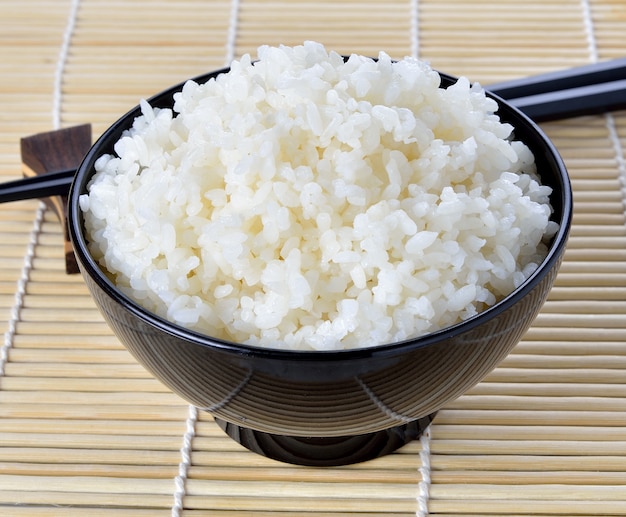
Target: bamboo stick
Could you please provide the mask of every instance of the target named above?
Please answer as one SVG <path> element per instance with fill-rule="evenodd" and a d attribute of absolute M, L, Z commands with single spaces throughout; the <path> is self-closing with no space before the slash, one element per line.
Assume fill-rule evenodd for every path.
<path fill-rule="evenodd" d="M 300 507 L 300 509 L 293 511 L 280 510 L 280 517 L 302 517 L 304 512 L 307 517 L 345 517 L 348 515 L 351 517 L 378 517 L 382 514 L 356 510 L 347 514 L 341 511 L 317 511 L 314 504 L 310 503 Z M 185 509 L 184 514 L 185 517 L 250 517 L 250 511 L 233 509 L 231 508 L 223 510 L 209 509 L 211 510 L 191 510 Z M 392 513 L 386 512 L 383 514 L 395 517 L 415 517 L 415 510 L 411 510 L 403 509 L 403 511 L 396 511 Z M 254 517 L 276 517 L 276 512 L 271 511 L 254 511 Z"/>
<path fill-rule="evenodd" d="M 58 404 L 38 404 L 18 405 L 6 403 L 0 406 L 0 418 L 29 418 L 62 419 L 72 420 L 76 419 L 99 420 L 113 419 L 122 420 L 163 420 L 178 421 L 186 419 L 188 410 L 187 404 L 182 403 L 178 405 L 107 405 L 99 406 L 91 404 L 74 404 L 70 405 Z"/>
<path fill-rule="evenodd" d="M 575 191 L 582 190 L 604 191 L 621 189 L 621 182 L 619 177 L 611 163 L 615 158 L 614 150 L 604 147 L 604 152 L 608 161 L 607 167 L 604 171 L 600 170 L 595 170 L 593 174 L 589 176 L 584 176 L 572 175 L 571 180 L 572 187 Z M 589 159 L 588 149 L 585 153 L 585 149 L 580 147 L 574 147 L 567 150 L 561 148 L 560 151 L 566 162 L 574 164 L 575 160 L 579 160 L 583 158 Z M 606 146 L 606 141 L 602 143 Z"/>
<path fill-rule="evenodd" d="M 30 282 L 27 286 L 27 293 L 34 295 L 53 295 L 56 293 L 62 292 L 67 295 L 74 295 L 84 296 L 88 295 L 87 287 L 82 283 L 74 282 L 70 279 L 66 282 L 54 282 L 54 276 L 51 277 L 49 282 Z M 60 270 L 56 272 L 58 275 L 66 274 Z M 43 275 L 32 275 L 30 276 L 41 276 Z M 82 282 L 82 278 L 79 280 Z"/>
<path fill-rule="evenodd" d="M 161 392 L 157 393 L 145 392 L 136 393 L 131 391 L 106 393 L 92 392 L 60 392 L 52 391 L 43 393 L 30 391 L 20 392 L 7 391 L 0 393 L 0 404 L 16 405 L 21 404 L 25 405 L 36 404 L 56 404 L 69 407 L 75 405 L 79 406 L 93 404 L 100 406 L 110 405 L 119 407 L 141 405 L 149 405 L 153 407 L 161 406 L 170 407 L 181 403 L 181 398 L 171 392 Z"/>
<path fill-rule="evenodd" d="M 32 262 L 34 269 L 51 270 L 56 270 L 60 272 L 64 272 L 64 262 L 60 255 L 57 257 L 50 258 L 34 256 Z"/>
<path fill-rule="evenodd" d="M 589 422 L 599 426 L 615 426 L 622 427 L 626 426 L 626 413 L 619 411 L 590 411 L 586 409 L 574 410 L 552 409 L 545 411 L 530 410 L 521 406 L 515 410 L 505 409 L 456 409 L 444 408 L 437 413 L 436 424 L 454 423 L 458 424 L 481 425 L 491 424 L 510 425 L 526 425 L 530 426 L 545 425 L 567 425 L 578 426 L 582 422 Z"/>
<path fill-rule="evenodd" d="M 24 299 L 24 307 L 30 309 L 48 309 L 53 306 L 56 309 L 96 309 L 96 305 L 92 298 L 85 293 L 83 296 L 73 295 L 67 295 L 63 293 L 58 293 L 57 295 L 25 296 Z"/>
<path fill-rule="evenodd" d="M 53 321 L 49 322 L 29 321 L 19 321 L 19 333 L 33 334 L 46 336 L 50 334 L 71 335 L 87 335 L 94 334 L 105 335 L 111 332 L 106 323 L 101 318 L 95 321 L 74 321 L 71 325 L 66 322 Z"/>
<path fill-rule="evenodd" d="M 626 329 L 626 319 L 623 314 L 584 314 L 580 313 L 576 314 L 565 314 L 541 312 L 533 322 L 533 327 L 566 327 L 571 328 L 576 327 L 610 329 Z"/>
<path fill-rule="evenodd" d="M 28 235 L 28 234 L 32 228 L 32 222 L 27 220 L 2 220 L 2 233 L 16 233 L 20 235 Z M 29 200 L 27 204 L 34 206 L 38 206 L 38 201 L 33 200 Z"/>
<path fill-rule="evenodd" d="M 4 447 L 29 447 L 89 449 L 144 450 L 178 450 L 182 442 L 180 436 L 143 436 L 139 441 L 136 435 L 102 435 L 78 434 L 70 435 L 62 434 L 21 432 L 17 433 L 5 433 L 0 433 L 0 440 Z"/>
<path fill-rule="evenodd" d="M 562 501 L 587 503 L 592 502 L 619 502 L 626 503 L 626 492 L 622 487 L 612 486 L 591 486 L 579 485 L 573 490 L 569 487 L 557 485 L 525 485 L 524 490 L 524 498 L 543 502 L 554 501 Z M 468 501 L 484 499 L 503 501 L 512 499 L 517 500 L 520 494 L 515 488 L 498 485 L 479 484 L 475 485 L 467 484 L 447 484 L 445 485 L 432 485 L 430 494 L 433 500 L 442 499 L 455 499 Z M 626 513 L 626 504 L 623 509 Z"/>
<path fill-rule="evenodd" d="M 554 286 L 550 292 L 550 299 L 555 300 L 612 300 L 623 300 L 626 293 L 626 288 L 614 287 L 586 286 Z"/>
<path fill-rule="evenodd" d="M 436 515 L 449 512 L 456 515 L 461 512 L 473 515 L 489 515 L 495 513 L 504 513 L 514 511 L 524 515 L 530 515 L 534 516 L 540 512 L 551 516 L 558 515 L 571 517 L 580 516 L 588 517 L 593 516 L 619 516 L 626 515 L 626 506 L 623 501 L 583 501 L 573 500 L 566 497 L 562 500 L 542 501 L 535 501 L 527 497 L 503 501 L 490 499 L 486 501 L 460 501 L 440 500 L 431 496 L 429 503 L 429 510 Z"/>
<path fill-rule="evenodd" d="M 58 363 L 65 362 L 69 363 L 102 364 L 134 364 L 136 361 L 125 349 L 119 348 L 112 350 L 94 350 L 81 348 L 73 349 L 55 349 L 47 350 L 19 348 L 10 349 L 10 360 L 16 362 L 34 362 L 36 363 L 44 361 L 52 363 Z"/>
<path fill-rule="evenodd" d="M 607 203 L 611 203 L 614 209 L 617 209 L 622 201 L 621 193 L 619 191 L 611 192 L 576 191 L 574 191 L 573 194 L 574 202 L 580 209 L 584 209 L 586 203 L 587 204 L 593 206 L 598 206 L 594 204 L 604 201 Z"/>
<path fill-rule="evenodd" d="M 538 340 L 571 341 L 593 341 L 597 340 L 604 341 L 619 341 L 624 342 L 626 339 L 626 329 L 604 329 L 582 328 L 571 329 L 566 327 L 552 328 L 531 327 L 526 334 L 527 339 Z"/>
<path fill-rule="evenodd" d="M 557 341 L 534 341 L 524 338 L 513 350 L 512 354 L 524 354 L 567 355 L 624 355 L 626 352 L 622 343 L 609 341 L 596 341 L 592 342 L 582 341 L 561 342 Z"/>
<path fill-rule="evenodd" d="M 621 225 L 577 225 L 575 224 L 571 226 L 571 235 L 573 238 L 586 237 L 612 237 L 616 238 L 623 237 L 626 233 L 626 228 L 623 224 Z"/>
<path fill-rule="evenodd" d="M 48 448 L 16 447 L 12 448 L 0 448 L 0 462 L 7 463 L 21 462 L 33 464 L 44 463 L 53 465 L 60 464 L 68 464 L 89 465 L 93 464 L 108 465 L 138 465 L 162 467 L 164 470 L 177 468 L 180 460 L 180 451 L 129 450 L 103 449 Z"/>
<path fill-rule="evenodd" d="M 182 421 L 165 420 L 161 421 L 141 420 L 134 421 L 111 419 L 98 421 L 97 419 L 81 420 L 70 420 L 37 418 L 12 418 L 10 419 L 0 420 L 0 432 L 8 432 L 15 433 L 27 430 L 36 430 L 41 433 L 88 434 L 151 436 L 176 436 L 181 439 L 186 424 Z M 216 438 L 226 437 L 225 433 L 214 423 Z"/>
<path fill-rule="evenodd" d="M 481 1 L 473 2 L 469 2 L 461 0 L 457 0 L 446 4 L 434 3 L 425 3 L 422 7 L 425 13 L 446 13 L 444 14 L 458 12 L 461 8 L 463 12 L 478 12 L 487 5 L 491 6 L 490 2 Z M 541 16 L 542 13 L 558 10 L 564 2 L 560 1 L 553 1 L 549 4 L 543 4 L 540 2 L 532 1 L 525 4 L 533 12 L 528 16 Z M 517 6 L 513 3 L 509 1 L 500 3 L 494 7 L 494 12 L 512 12 L 517 13 Z"/>
<path fill-rule="evenodd" d="M 512 381 L 504 383 L 483 382 L 466 392 L 466 395 L 495 395 L 518 396 L 531 396 L 540 397 L 544 396 L 557 397 L 579 396 L 600 397 L 622 397 L 626 396 L 626 387 L 622 384 L 595 384 L 579 382 L 566 383 L 547 383 L 516 382 Z"/>
<path fill-rule="evenodd" d="M 14 274 L 13 281 L 7 282 L 2 282 L 0 285 L 0 292 L 4 295 L 3 298 L 8 301 L 8 306 L 12 305 L 9 300 L 12 298 L 14 303 L 16 282 L 18 278 L 18 274 Z"/>
<path fill-rule="evenodd" d="M 102 420 L 112 419 L 117 420 L 178 420 L 187 418 L 188 406 L 180 400 L 180 404 L 162 405 L 143 405 L 109 404 L 101 406 L 90 404 L 26 404 L 28 405 L 7 403 L 0 405 L 0 418 L 46 418 L 58 419 L 62 418 L 83 420 L 87 419 Z"/>
<path fill-rule="evenodd" d="M 626 266 L 619 261 L 603 260 L 566 260 L 562 265 L 560 269 L 561 274 L 568 273 L 592 273 L 600 271 L 605 274 L 609 275 L 617 273 L 622 273 L 626 271 Z M 570 254 L 567 259 L 572 258 Z"/>
<path fill-rule="evenodd" d="M 586 369 L 624 369 L 626 366 L 626 355 L 617 356 L 609 355 L 605 356 L 599 355 L 578 357 L 570 355 L 560 356 L 554 356 L 523 354 L 511 354 L 500 363 L 500 366 L 506 368 L 527 368 L 531 369 L 536 368 L 548 367 L 552 369 L 581 369 L 583 376 Z"/>
<path fill-rule="evenodd" d="M 101 477 L 105 476 L 119 478 L 172 479 L 176 476 L 176 470 L 173 465 L 169 467 L 165 467 L 161 465 L 152 466 L 140 465 L 102 465 L 98 464 L 82 465 L 73 464 L 15 463 L 0 463 L 0 473 L 17 476 L 46 476 L 53 472 L 55 476 L 72 477 L 82 476 L 93 477 Z"/>
<path fill-rule="evenodd" d="M 89 517 L 119 517 L 120 513 L 120 508 L 101 508 L 94 506 L 87 508 L 78 505 L 75 507 L 69 507 L 64 504 L 61 512 L 58 504 L 51 507 L 32 506 L 30 505 L 23 507 L 9 506 L 3 508 L 3 517 L 48 517 L 53 516 L 57 517 L 61 515 L 65 517 L 85 517 L 87 510 Z M 125 517 L 171 517 L 171 512 L 169 508 L 158 509 L 124 508 L 123 511 Z M 186 517 L 189 514 L 185 513 Z"/>
<path fill-rule="evenodd" d="M 616 214 L 623 214 L 623 205 L 621 201 L 616 198 L 616 196 L 603 202 L 602 200 L 592 199 L 585 199 L 581 196 L 575 200 L 577 213 Z"/>
<path fill-rule="evenodd" d="M 474 395 L 470 396 L 464 396 L 450 403 L 446 407 L 453 409 L 496 409 L 511 410 L 517 408 L 523 408 L 527 410 L 548 411 L 552 410 L 575 411 L 581 408 L 586 408 L 592 415 L 595 411 L 602 412 L 626 412 L 626 401 L 618 398 L 590 397 L 579 396 L 575 397 L 540 397 L 492 395 Z"/>
<path fill-rule="evenodd" d="M 544 473 L 564 474 L 587 475 L 591 478 L 593 473 L 602 474 L 623 473 L 626 463 L 626 458 L 618 456 L 568 456 L 497 454 L 462 454 L 458 455 L 438 454 L 431 454 L 431 475 L 441 472 L 444 476 L 447 472 L 462 471 L 477 471 L 487 474 L 492 471 L 507 473 L 523 472 L 534 473 L 540 476 Z M 506 485 L 506 476 L 502 480 Z"/>
<path fill-rule="evenodd" d="M 87 493 L 79 491 L 49 491 L 42 489 L 42 482 L 35 482 L 36 490 L 30 491 L 7 489 L 0 490 L 0 505 L 37 505 L 60 506 L 102 507 L 117 508 L 117 511 L 137 508 L 138 509 L 166 510 L 171 515 L 172 494 L 136 493 Z M 134 484 L 125 479 L 127 485 L 131 486 Z"/>
<path fill-rule="evenodd" d="M 496 513 L 490 512 L 488 517 L 553 517 L 556 515 L 566 515 L 561 513 L 553 513 L 549 515 L 543 512 L 537 513 L 534 511 L 530 514 L 527 513 L 523 514 L 517 513 L 517 508 L 509 511 L 514 511 L 515 513 L 510 513 L 503 514 L 498 512 Z M 459 513 L 455 512 L 454 514 L 447 513 L 442 513 L 438 514 L 438 517 L 477 517 L 475 513 L 470 515 L 463 510 L 460 510 L 464 513 Z M 608 515 L 604 515 L 604 517 L 609 517 Z M 544 511 L 548 511 L 545 508 Z M 617 517 L 615 516 L 609 516 L 612 517 Z"/>
<path fill-rule="evenodd" d="M 70 311 L 61 308 L 49 307 L 46 309 L 41 309 L 28 307 L 24 307 L 20 313 L 20 319 L 24 322 L 32 322 L 38 324 L 56 323 L 67 324 L 94 322 L 102 322 L 102 317 L 100 311 L 90 303 L 92 307 L 76 309 Z"/>
<path fill-rule="evenodd" d="M 626 300 L 587 300 L 583 303 L 576 300 L 548 300 L 544 305 L 542 309 L 542 314 L 559 314 L 564 316 L 578 314 L 595 314 L 618 313 L 624 314 L 626 310 Z"/>
<path fill-rule="evenodd" d="M 121 350 L 123 347 L 115 336 L 110 332 L 106 334 L 72 335 L 65 334 L 57 335 L 48 335 L 44 341 L 39 335 L 19 334 L 13 337 L 12 349 L 17 349 L 22 347 L 31 349 L 48 348 L 83 348 L 86 346 L 93 350 Z"/>
<path fill-rule="evenodd" d="M 572 235 L 572 238 L 568 242 L 568 249 L 583 248 L 618 248 L 622 249 L 626 243 L 626 238 L 616 237 L 606 237 L 584 236 L 578 236 Z"/>
<path fill-rule="evenodd" d="M 505 425 L 484 425 L 477 429 L 464 425 L 447 424 L 449 425 L 437 425 L 436 440 L 486 440 L 524 440 L 530 437 L 535 440 L 564 441 L 606 441 L 619 440 L 623 438 L 623 430 L 618 427 L 608 427 L 594 426 L 592 430 L 589 426 L 555 426 L 545 425 L 536 427 L 531 430 L 527 426 Z"/>
<path fill-rule="evenodd" d="M 569 383 L 573 385 L 589 383 L 592 384 L 623 384 L 623 375 L 621 370 L 615 369 L 563 369 L 546 367 L 538 369 L 518 368 L 509 368 L 501 367 L 496 369 L 486 376 L 483 382 L 500 382 L 504 383 L 517 382 L 544 382 L 549 381 L 553 383 Z"/>
<path fill-rule="evenodd" d="M 137 363 L 120 364 L 116 364 L 113 368 L 109 365 L 87 364 L 70 364 L 58 363 L 54 364 L 42 363 L 16 363 L 10 362 L 5 365 L 5 375 L 9 376 L 24 377 L 77 378 L 94 379 L 102 378 L 119 379 L 136 379 L 149 378 L 150 376 L 144 368 Z"/>
<path fill-rule="evenodd" d="M 364 500 L 358 499 L 351 499 L 322 497 L 316 498 L 308 495 L 307 487 L 302 487 L 302 493 L 300 497 L 287 498 L 266 496 L 254 497 L 248 497 L 230 496 L 221 494 L 209 495 L 186 495 L 185 500 L 185 508 L 192 510 L 208 509 L 212 511 L 219 510 L 228 510 L 234 508 L 240 511 L 297 512 L 303 512 L 303 508 L 313 508 L 317 511 L 326 512 L 336 512 L 344 515 L 361 511 L 364 505 Z M 386 515 L 392 515 L 400 513 L 415 515 L 416 501 L 413 493 L 413 497 L 404 500 L 376 498 L 369 498 L 366 503 L 367 509 L 371 512 Z"/>
<path fill-rule="evenodd" d="M 151 378 L 139 379 L 126 379 L 122 382 L 118 379 L 99 378 L 95 383 L 92 379 L 76 378 L 18 377 L 2 377 L 0 381 L 0 388 L 4 391 L 32 391 L 36 392 L 47 391 L 63 392 L 70 391 L 87 393 L 104 392 L 134 392 L 153 393 L 168 393 L 169 389 L 155 379 Z"/>
<path fill-rule="evenodd" d="M 503 471 L 489 471 L 479 470 L 473 471 L 462 470 L 458 471 L 437 471 L 431 472 L 431 479 L 434 485 L 468 484 L 509 485 L 520 485 L 523 491 L 525 485 L 547 484 L 599 486 L 609 484 L 615 487 L 615 490 L 622 490 L 626 484 L 626 474 L 622 472 L 583 472 L 569 471 L 545 472 L 525 471 L 521 472 Z M 511 463 L 515 463 L 515 459 L 510 459 Z"/>

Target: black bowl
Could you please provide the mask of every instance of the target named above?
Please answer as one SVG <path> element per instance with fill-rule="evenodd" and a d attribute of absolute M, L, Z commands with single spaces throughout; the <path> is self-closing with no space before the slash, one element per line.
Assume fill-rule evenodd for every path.
<path fill-rule="evenodd" d="M 231 437 L 253 451 L 285 462 L 309 465 L 337 465 L 362 461 L 386 454 L 419 436 L 428 425 L 438 410 L 478 383 L 504 359 L 529 327 L 546 299 L 553 284 L 563 256 L 572 218 L 572 195 L 567 171 L 555 148 L 541 130 L 525 115 L 498 97 L 488 94 L 498 102 L 500 119 L 514 126 L 516 139 L 525 142 L 534 154 L 543 183 L 552 187 L 553 218 L 561 227 L 549 246 L 548 255 L 532 276 L 511 294 L 491 308 L 464 322 L 426 336 L 380 347 L 328 352 L 297 352 L 257 348 L 212 338 L 177 326 L 149 312 L 121 293 L 102 271 L 88 251 L 79 201 L 94 171 L 94 161 L 104 153 L 112 153 L 114 144 L 140 113 L 138 106 L 114 123 L 95 143 L 80 166 L 69 196 L 68 224 L 74 248 L 83 277 L 102 314 L 120 340 L 141 364 L 174 392 L 199 408 L 208 411 Z M 149 99 L 153 107 L 172 107 L 174 93 L 181 90 L 181 84 Z M 228 70 L 224 69 L 194 79 L 201 83 Z M 444 88 L 454 83 L 456 78 L 441 74 Z"/>

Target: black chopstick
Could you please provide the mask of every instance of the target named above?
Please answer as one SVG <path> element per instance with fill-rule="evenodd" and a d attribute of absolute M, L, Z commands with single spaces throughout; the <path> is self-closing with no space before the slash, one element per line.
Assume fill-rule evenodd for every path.
<path fill-rule="evenodd" d="M 508 99 L 508 102 L 519 109 L 536 122 L 541 122 L 569 118 L 579 116 L 597 114 L 626 109 L 626 79 L 619 80 L 567 89 Z M 496 90 L 492 93 L 500 94 Z"/>
<path fill-rule="evenodd" d="M 496 83 L 485 87 L 505 99 L 515 99 L 528 96 L 576 88 L 626 79 L 626 57 L 615 59 L 531 76 Z"/>
<path fill-rule="evenodd" d="M 626 57 L 593 64 L 489 85 L 486 89 L 511 103 L 535 121 L 540 122 L 626 109 Z"/>
<path fill-rule="evenodd" d="M 0 184 L 0 203 L 29 199 L 40 197 L 47 197 L 61 195 L 67 195 L 76 172 L 74 169 L 70 169 L 33 176 Z"/>

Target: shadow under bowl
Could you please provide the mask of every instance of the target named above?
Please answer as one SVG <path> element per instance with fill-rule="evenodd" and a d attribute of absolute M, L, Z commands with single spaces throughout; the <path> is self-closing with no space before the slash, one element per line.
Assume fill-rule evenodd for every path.
<path fill-rule="evenodd" d="M 572 218 L 572 195 L 567 171 L 557 151 L 538 126 L 519 111 L 498 97 L 488 94 L 498 102 L 500 119 L 513 125 L 516 139 L 523 141 L 534 154 L 542 183 L 552 187 L 553 218 L 561 227 L 550 243 L 548 256 L 527 281 L 499 303 L 467 321 L 420 338 L 373 348 L 325 352 L 298 352 L 257 348 L 220 340 L 182 328 L 156 316 L 122 294 L 107 277 L 89 253 L 79 201 L 94 171 L 94 161 L 104 153 L 113 153 L 113 145 L 140 114 L 138 106 L 114 123 L 94 144 L 79 168 L 69 196 L 68 219 L 70 234 L 81 272 L 96 303 L 108 323 L 122 343 L 151 374 L 188 402 L 211 413 L 228 435 L 252 451 L 284 462 L 317 466 L 337 465 L 360 462 L 390 453 L 420 435 L 440 409 L 477 384 L 505 358 L 530 326 L 550 292 L 563 256 Z M 149 99 L 152 107 L 173 107 L 173 94 L 183 88 L 182 83 Z M 227 70 L 223 69 L 197 78 L 197 82 L 203 82 Z M 454 83 L 455 78 L 441 73 L 444 88 Z"/>

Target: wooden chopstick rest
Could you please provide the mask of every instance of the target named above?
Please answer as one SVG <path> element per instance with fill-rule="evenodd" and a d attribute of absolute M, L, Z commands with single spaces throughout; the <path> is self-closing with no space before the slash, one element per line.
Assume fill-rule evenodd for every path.
<path fill-rule="evenodd" d="M 77 126 L 37 134 L 21 139 L 21 150 L 22 168 L 24 177 L 31 177 L 73 168 L 77 169 L 92 144 L 92 132 L 90 123 Z M 78 267 L 69 236 L 69 231 L 67 223 L 67 209 L 68 199 L 67 195 L 60 195 L 41 199 L 56 213 L 63 227 L 66 274 L 72 274 L 80 273 Z"/>

